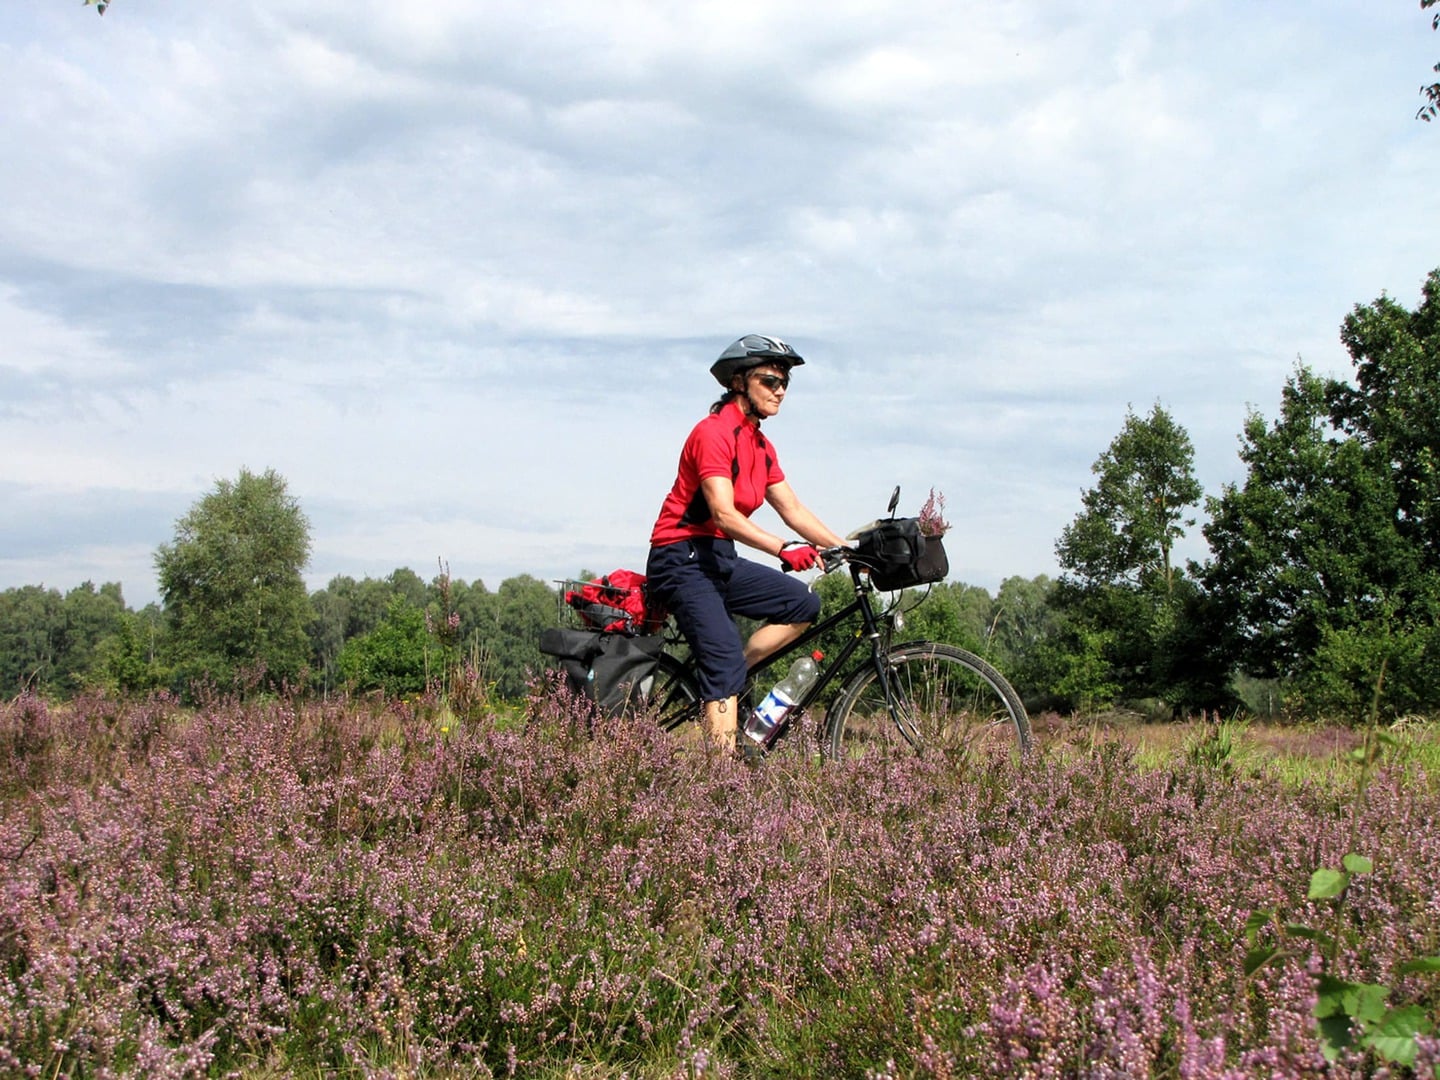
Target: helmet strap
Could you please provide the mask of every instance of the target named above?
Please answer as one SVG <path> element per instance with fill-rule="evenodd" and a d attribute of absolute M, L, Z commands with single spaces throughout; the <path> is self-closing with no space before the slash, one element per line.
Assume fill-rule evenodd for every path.
<path fill-rule="evenodd" d="M 741 405 L 741 411 L 747 418 L 753 420 L 757 425 L 762 421 L 749 389 L 749 368 L 738 376 L 743 384 L 743 388 L 732 391 Z"/>

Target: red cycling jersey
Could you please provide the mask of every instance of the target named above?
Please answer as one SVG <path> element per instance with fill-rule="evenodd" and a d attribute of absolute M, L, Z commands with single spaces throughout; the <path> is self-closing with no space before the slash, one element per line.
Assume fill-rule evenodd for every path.
<path fill-rule="evenodd" d="M 758 425 L 745 416 L 738 403 L 732 400 L 716 413 L 706 416 L 693 428 L 682 450 L 676 480 L 663 504 L 651 536 L 652 548 L 698 537 L 725 537 L 725 533 L 716 525 L 700 487 L 702 480 L 719 475 L 730 478 L 734 487 L 734 506 L 747 517 L 762 505 L 769 487 L 785 480 L 773 447 L 760 432 Z"/>

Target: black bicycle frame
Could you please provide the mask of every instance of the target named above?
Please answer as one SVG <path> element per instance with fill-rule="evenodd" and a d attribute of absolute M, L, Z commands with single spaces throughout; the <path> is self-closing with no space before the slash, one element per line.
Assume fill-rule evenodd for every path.
<path fill-rule="evenodd" d="M 855 598 L 839 611 L 812 625 L 784 648 L 764 658 L 747 672 L 747 688 L 755 682 L 756 677 L 781 659 L 791 655 L 853 617 L 858 612 L 861 616 L 861 625 L 833 660 L 827 664 L 820 677 L 802 696 L 791 712 L 797 712 L 808 707 L 845 668 L 846 663 L 865 639 L 871 643 L 871 660 L 889 709 L 903 736 L 913 744 L 914 740 L 901 718 L 897 715 L 879 642 L 881 634 L 880 623 L 869 600 L 870 590 L 860 584 L 857 574 L 852 569 L 851 574 L 856 594 Z M 677 726 L 690 717 L 687 709 L 670 728 Z"/>

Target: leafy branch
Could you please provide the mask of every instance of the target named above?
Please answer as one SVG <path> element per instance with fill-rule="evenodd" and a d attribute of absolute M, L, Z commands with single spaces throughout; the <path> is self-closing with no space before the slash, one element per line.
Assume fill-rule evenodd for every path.
<path fill-rule="evenodd" d="M 1440 82 L 1436 82 L 1426 86 L 1422 86 L 1420 92 L 1426 98 L 1427 104 L 1421 107 L 1417 114 L 1417 118 L 1429 122 L 1440 114 Z M 1440 0 L 1420 0 L 1420 5 L 1423 10 L 1436 6 Z M 1437 13 L 1431 20 L 1432 30 L 1440 29 L 1440 13 Z M 1436 63 L 1433 70 L 1440 75 L 1440 63 Z"/>

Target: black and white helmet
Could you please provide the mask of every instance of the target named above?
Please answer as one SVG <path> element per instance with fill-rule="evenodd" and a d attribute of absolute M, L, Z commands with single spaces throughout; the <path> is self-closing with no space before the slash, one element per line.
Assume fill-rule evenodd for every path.
<path fill-rule="evenodd" d="M 756 334 L 749 334 L 737 340 L 727 347 L 709 370 L 720 385 L 728 389 L 734 375 L 762 364 L 775 363 L 786 369 L 803 364 L 804 360 L 791 346 L 779 338 Z"/>

